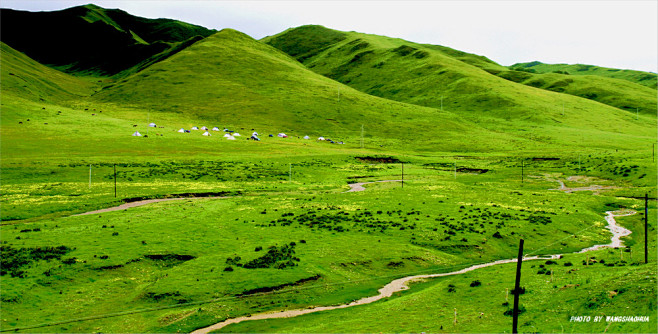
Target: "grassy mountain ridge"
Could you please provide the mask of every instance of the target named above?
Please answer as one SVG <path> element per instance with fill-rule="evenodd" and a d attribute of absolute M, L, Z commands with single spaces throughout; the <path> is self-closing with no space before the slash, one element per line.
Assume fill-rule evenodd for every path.
<path fill-rule="evenodd" d="M 204 37 L 213 34 L 212 30 L 169 19 L 147 19 L 134 16 L 120 10 L 106 9 L 93 5 L 86 5 L 53 12 L 31 12 L 8 9 L 0 9 L 2 20 L 2 41 L 40 63 L 77 75 L 86 75 L 103 76 L 114 75 L 131 67 L 153 56 L 167 51 L 179 44 L 196 36 Z"/>
<path fill-rule="evenodd" d="M 457 111 L 485 110 L 487 114 L 517 114 L 530 110 L 538 111 L 542 114 L 561 107 L 562 102 L 573 105 L 594 106 L 585 102 L 568 99 L 564 94 L 554 95 L 534 90 L 538 88 L 587 98 L 619 108 L 635 111 L 635 107 L 640 107 L 646 114 L 656 106 L 655 93 L 644 87 L 615 79 L 594 77 L 578 78 L 562 78 L 557 75 L 547 75 L 532 77 L 530 73 L 511 71 L 482 56 L 474 55 L 440 46 L 424 45 L 387 37 L 351 32 L 335 32 L 322 26 L 305 26 L 288 30 L 280 34 L 264 38 L 263 42 L 270 44 L 294 56 L 311 70 L 373 95 L 409 103 Z M 337 36 L 331 39 L 317 38 L 323 35 Z M 519 87 L 517 82 L 534 88 Z"/>
<path fill-rule="evenodd" d="M 536 61 L 525 63 L 518 63 L 510 66 L 509 68 L 512 69 L 531 71 L 535 73 L 559 73 L 577 76 L 584 75 L 594 75 L 625 80 L 651 88 L 656 89 L 658 81 L 658 75 L 655 73 L 640 71 L 609 68 L 592 65 L 576 64 L 547 64 Z"/>

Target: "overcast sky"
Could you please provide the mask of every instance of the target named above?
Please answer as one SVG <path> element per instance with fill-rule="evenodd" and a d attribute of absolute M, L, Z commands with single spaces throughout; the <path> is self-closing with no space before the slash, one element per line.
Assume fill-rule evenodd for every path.
<path fill-rule="evenodd" d="M 151 18 L 171 18 L 215 29 L 231 28 L 244 32 L 257 39 L 278 33 L 288 28 L 308 24 L 319 24 L 336 30 L 361 32 L 402 38 L 414 42 L 443 45 L 466 52 L 483 55 L 503 65 L 537 60 L 546 63 L 590 64 L 608 67 L 658 72 L 658 0 L 634 1 L 383 1 L 217 1 L 99 0 L 95 1 L 41 0 L 0 0 L 1 7 L 34 11 L 51 11 L 91 3 L 107 8 L 120 8 L 134 15 Z"/>

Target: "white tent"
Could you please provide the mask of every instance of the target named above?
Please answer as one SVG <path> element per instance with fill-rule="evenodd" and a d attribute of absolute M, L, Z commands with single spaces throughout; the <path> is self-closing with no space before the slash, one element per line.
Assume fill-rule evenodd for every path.
<path fill-rule="evenodd" d="M 320 137 L 316 140 L 320 141 L 324 141 L 326 139 L 324 137 Z"/>
<path fill-rule="evenodd" d="M 196 126 L 195 126 L 190 129 L 192 130 L 198 130 L 200 129 Z"/>
<path fill-rule="evenodd" d="M 276 136 L 283 138 L 287 138 L 288 136 L 284 133 L 280 133 Z"/>
<path fill-rule="evenodd" d="M 235 140 L 235 137 L 228 135 L 230 136 L 226 137 L 227 140 Z"/>
<path fill-rule="evenodd" d="M 156 127 L 158 126 L 154 123 L 151 123 L 147 126 L 152 127 Z"/>
<path fill-rule="evenodd" d="M 180 129 L 176 132 L 181 133 L 185 133 L 185 129 L 183 128 Z"/>
<path fill-rule="evenodd" d="M 233 136 L 236 137 L 241 136 L 239 133 L 234 133 Z"/>
<path fill-rule="evenodd" d="M 256 138 L 259 134 L 257 132 L 253 132 L 252 136 L 256 136 Z"/>
<path fill-rule="evenodd" d="M 307 140 L 311 138 L 308 136 L 305 136 L 302 138 Z"/>
<path fill-rule="evenodd" d="M 230 134 L 226 133 L 224 135 L 225 138 L 232 137 Z"/>
<path fill-rule="evenodd" d="M 213 131 L 219 131 L 221 130 L 217 127 L 213 127 L 212 130 Z"/>
<path fill-rule="evenodd" d="M 136 132 L 131 135 L 134 136 L 140 136 L 141 137 L 142 136 L 137 130 Z"/>
<path fill-rule="evenodd" d="M 204 130 L 208 131 L 207 130 L 209 129 L 205 126 L 203 126 L 199 129 Z"/>
<path fill-rule="evenodd" d="M 211 134 L 207 131 L 203 133 L 203 136 L 211 136 Z"/>

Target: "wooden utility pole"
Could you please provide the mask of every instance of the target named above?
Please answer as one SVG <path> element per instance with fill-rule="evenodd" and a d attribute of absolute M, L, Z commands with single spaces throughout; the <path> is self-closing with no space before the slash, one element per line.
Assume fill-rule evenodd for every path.
<path fill-rule="evenodd" d="M 513 319 L 513 324 L 512 333 L 518 333 L 518 310 L 519 306 L 520 286 L 521 272 L 521 268 L 523 257 L 523 250 L 524 240 L 520 238 L 519 250 L 518 254 L 516 276 L 514 294 Z"/>
<path fill-rule="evenodd" d="M 117 183 L 116 168 L 116 164 L 114 164 L 114 187 L 115 199 L 117 196 Z"/>
<path fill-rule="evenodd" d="M 362 123 L 361 128 L 361 148 L 364 148 L 364 126 Z"/>
<path fill-rule="evenodd" d="M 648 264 L 648 195 L 649 194 L 645 193 L 645 213 L 644 218 L 645 226 L 645 237 L 644 235 L 645 241 L 645 264 Z"/>

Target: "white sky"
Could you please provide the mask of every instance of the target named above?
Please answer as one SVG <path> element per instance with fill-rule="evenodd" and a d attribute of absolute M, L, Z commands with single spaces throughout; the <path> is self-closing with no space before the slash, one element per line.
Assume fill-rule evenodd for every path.
<path fill-rule="evenodd" d="M 658 72 L 658 0 L 632 1 L 446 1 L 257 1 L 107 0 L 96 0 L 94 4 L 107 8 L 120 8 L 134 15 L 151 18 L 171 18 L 215 29 L 232 28 L 243 32 L 257 39 L 278 33 L 288 28 L 308 24 L 320 24 L 332 29 L 367 33 L 401 38 L 414 42 L 443 45 L 462 51 L 483 55 L 503 65 L 537 60 L 546 63 L 578 63 L 617 68 Z M 0 7 L 34 11 L 51 11 L 88 3 L 92 1 L 56 0 L 0 0 Z"/>

